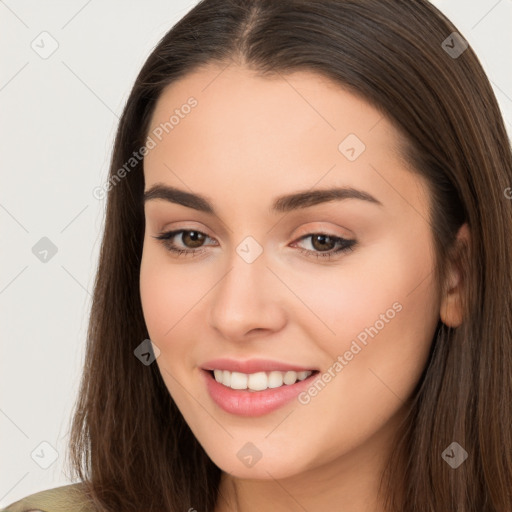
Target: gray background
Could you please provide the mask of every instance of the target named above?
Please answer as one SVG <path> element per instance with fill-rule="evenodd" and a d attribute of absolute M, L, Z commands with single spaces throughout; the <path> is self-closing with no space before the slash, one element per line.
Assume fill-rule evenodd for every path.
<path fill-rule="evenodd" d="M 0 360 L 0 508 L 32 492 L 69 483 L 63 468 L 71 409 L 76 395 L 83 360 L 87 323 L 100 240 L 105 203 L 92 195 L 93 189 L 105 183 L 114 135 L 120 113 L 137 73 L 154 45 L 196 2 L 191 0 L 145 1 L 98 0 L 46 1 L 0 0 L 0 35 L 1 39 L 0 102 L 1 179 L 0 198 L 1 243 L 0 256 L 0 300 L 2 352 Z M 512 135 L 512 31 L 512 0 L 438 0 L 433 2 L 452 20 L 477 53 L 491 81 L 506 120 L 508 133 Z M 45 236 L 57 250 L 53 256 L 45 241 L 39 242 Z M 57 43 L 58 47 L 52 55 L 46 56 Z"/>

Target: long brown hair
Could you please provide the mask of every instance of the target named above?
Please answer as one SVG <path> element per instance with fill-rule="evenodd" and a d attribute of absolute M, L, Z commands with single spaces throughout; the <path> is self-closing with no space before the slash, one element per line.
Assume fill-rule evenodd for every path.
<path fill-rule="evenodd" d="M 454 25 L 426 0 L 202 0 L 165 35 L 148 58 L 136 80 L 121 117 L 111 162 L 105 225 L 91 311 L 84 372 L 72 423 L 69 463 L 73 473 L 84 482 L 97 509 L 105 511 L 212 511 L 216 502 L 221 472 L 200 446 L 170 396 L 156 364 L 144 366 L 132 352 L 148 335 L 142 313 L 139 291 L 139 273 L 145 225 L 142 199 L 144 186 L 142 158 L 119 180 L 119 171 L 147 141 L 150 118 L 163 88 L 203 65 L 213 63 L 249 66 L 263 77 L 306 70 L 322 74 L 372 104 L 390 120 L 406 140 L 402 156 L 412 170 L 427 179 L 431 195 L 430 221 L 435 241 L 437 282 L 444 282 L 446 262 L 455 255 L 455 234 L 465 221 L 471 229 L 470 244 L 458 248 L 464 287 L 464 321 L 460 327 L 450 329 L 439 320 L 428 363 L 410 403 L 409 413 L 397 436 L 395 449 L 382 481 L 387 511 L 428 512 L 511 512 L 512 500 L 512 201 L 506 195 L 512 184 L 511 147 L 492 88 L 471 46 L 465 49 Z M 443 460 L 442 452 L 455 441 L 469 454 L 467 460 L 455 470 Z"/>

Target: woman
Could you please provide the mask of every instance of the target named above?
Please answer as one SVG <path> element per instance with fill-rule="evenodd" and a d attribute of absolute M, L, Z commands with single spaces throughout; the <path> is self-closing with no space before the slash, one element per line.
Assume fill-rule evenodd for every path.
<path fill-rule="evenodd" d="M 199 3 L 162 39 L 141 70 L 125 108 L 116 139 L 109 180 L 106 222 L 90 322 L 86 364 L 73 422 L 69 459 L 81 483 L 34 495 L 5 509 L 12 512 L 37 508 L 48 510 L 155 511 L 216 511 L 289 510 L 506 512 L 512 509 L 512 259 L 512 153 L 497 102 L 477 57 L 453 25 L 427 1 L 406 2 L 395 0 L 334 1 L 207 0 Z"/>

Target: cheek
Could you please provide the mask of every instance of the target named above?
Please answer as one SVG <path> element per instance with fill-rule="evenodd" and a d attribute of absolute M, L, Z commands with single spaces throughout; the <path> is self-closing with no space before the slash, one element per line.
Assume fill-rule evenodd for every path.
<path fill-rule="evenodd" d="M 373 247 L 366 247 L 359 252 L 354 252 L 335 266 L 310 266 L 307 271 L 303 269 L 284 270 L 284 280 L 294 283 L 294 291 L 312 313 L 303 315 L 304 320 L 316 328 L 316 332 L 310 328 L 311 337 L 331 341 L 332 348 L 337 348 L 341 340 L 351 339 L 377 322 L 377 328 L 381 330 L 383 320 L 386 327 L 391 324 L 412 324 L 416 325 L 424 319 L 429 326 L 435 312 L 437 298 L 433 281 L 433 259 L 427 239 L 415 245 L 410 244 L 399 235 L 380 242 Z"/>
<path fill-rule="evenodd" d="M 372 393 L 383 397 L 385 403 L 396 399 L 390 389 L 405 400 L 412 391 L 426 363 L 436 325 L 439 319 L 439 302 L 433 271 L 434 258 L 427 234 L 423 240 L 419 237 L 416 244 L 409 244 L 407 238 L 397 236 L 381 243 L 373 250 L 367 249 L 359 256 L 355 252 L 340 265 L 339 272 L 334 268 L 317 270 L 302 281 L 297 293 L 317 315 L 305 315 L 301 325 L 326 356 L 325 367 L 336 375 L 344 375 L 332 387 L 342 397 L 347 397 L 347 392 L 354 400 L 352 405 L 373 403 Z"/>
<path fill-rule="evenodd" d="M 170 328 L 171 314 L 174 309 L 172 301 L 173 294 L 171 294 L 165 284 L 166 279 L 161 275 L 165 268 L 153 255 L 148 249 L 144 248 L 140 272 L 140 290 L 141 300 L 144 317 L 150 338 L 154 341 L 161 339 L 166 329 Z"/>
<path fill-rule="evenodd" d="M 196 303 L 194 289 L 184 272 L 180 270 L 180 265 L 171 265 L 165 252 L 156 247 L 144 245 L 140 271 L 140 292 L 143 314 L 149 337 L 160 350 L 160 354 L 156 361 L 167 388 L 175 400 L 183 406 L 187 406 L 186 401 L 181 392 L 181 387 L 178 383 L 183 381 L 185 369 L 184 360 L 186 353 L 186 315 L 192 304 Z"/>
<path fill-rule="evenodd" d="M 202 286 L 193 279 L 190 273 L 185 271 L 186 265 L 172 264 L 169 260 L 170 256 L 160 249 L 155 247 L 144 245 L 140 273 L 140 291 L 143 313 L 147 328 L 151 338 L 156 342 L 164 342 L 172 337 L 172 332 L 193 304 L 199 300 Z"/>
<path fill-rule="evenodd" d="M 143 314 L 149 337 L 160 350 L 160 355 L 156 361 L 166 385 L 180 409 L 186 411 L 190 407 L 188 394 L 183 391 L 182 383 L 187 382 L 200 354 L 198 356 L 197 344 L 204 321 L 204 306 L 208 293 L 215 284 L 214 270 L 206 269 L 201 272 L 191 270 L 190 264 L 184 261 L 177 262 L 173 257 L 160 248 L 152 245 L 150 241 L 148 246 L 144 245 L 140 273 L 140 291 Z M 189 256 L 180 256 L 183 261 Z"/>
<path fill-rule="evenodd" d="M 348 259 L 337 279 L 332 277 L 329 284 L 327 272 L 311 275 L 302 283 L 300 292 L 312 310 L 318 312 L 322 320 L 336 335 L 331 334 L 327 329 L 318 329 L 319 322 L 311 315 L 300 324 L 326 356 L 320 377 L 321 382 L 315 388 L 313 384 L 302 398 L 305 410 L 302 424 L 309 422 L 316 433 L 311 442 L 318 443 L 317 450 L 327 458 L 338 452 L 340 445 L 347 449 L 364 439 L 370 437 L 400 411 L 407 399 L 411 396 L 425 366 L 438 318 L 438 303 L 432 271 L 433 260 L 427 243 L 413 247 L 396 239 L 379 245 L 378 252 L 366 251 L 365 257 Z M 330 419 L 319 423 L 314 421 L 318 414 Z M 331 439 L 327 444 L 319 439 Z M 336 432 L 332 431 L 333 425 L 337 426 Z"/>

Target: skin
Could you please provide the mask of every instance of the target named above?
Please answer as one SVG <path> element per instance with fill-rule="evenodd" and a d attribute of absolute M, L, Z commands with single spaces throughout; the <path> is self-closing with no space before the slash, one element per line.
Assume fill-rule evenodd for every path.
<path fill-rule="evenodd" d="M 397 427 L 425 365 L 438 319 L 454 327 L 461 322 L 460 281 L 455 264 L 448 272 L 449 290 L 444 296 L 433 278 L 434 256 L 432 229 L 428 221 L 429 193 L 422 178 L 412 172 L 400 158 L 401 135 L 390 122 L 366 102 L 312 71 L 263 79 L 244 66 L 231 64 L 227 67 L 209 65 L 170 85 L 159 98 L 151 123 L 150 132 L 193 95 L 199 103 L 144 157 L 145 190 L 161 183 L 206 196 L 215 207 L 216 216 L 157 198 L 145 203 L 146 229 L 140 277 L 141 300 L 150 338 L 161 351 L 157 363 L 169 391 L 199 442 L 223 474 L 217 511 L 291 510 L 360 512 L 384 510 L 377 494 L 379 479 Z M 203 362 L 217 357 L 273 359 L 327 371 L 364 328 L 371 326 L 397 302 L 402 308 L 306 406 L 295 400 L 278 410 L 256 418 L 242 418 L 223 411 L 210 399 L 198 369 Z M 286 193 L 346 185 L 365 191 L 380 201 L 382 206 L 356 199 L 334 200 L 285 214 L 268 212 L 273 199 Z M 198 230 L 207 235 L 200 255 L 174 255 L 156 235 L 174 229 Z M 335 254 L 330 260 L 305 256 L 299 248 L 322 253 L 322 247 L 305 235 L 318 233 L 358 240 L 352 251 Z M 357 159 L 350 162 L 337 147 L 352 132 L 367 146 Z M 247 263 L 235 250 L 248 235 L 254 238 L 264 251 L 253 263 Z M 253 467 L 246 467 L 236 453 L 250 440 L 263 455 Z M 179 248 L 195 248 L 191 237 L 177 235 L 173 241 Z M 338 247 L 332 243 L 324 249 L 331 252 Z M 467 237 L 465 227 L 458 235 Z"/>

